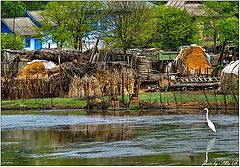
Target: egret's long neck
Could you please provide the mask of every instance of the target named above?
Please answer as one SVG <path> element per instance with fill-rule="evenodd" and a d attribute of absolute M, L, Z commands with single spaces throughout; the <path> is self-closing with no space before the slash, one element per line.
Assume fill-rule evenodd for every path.
<path fill-rule="evenodd" d="M 206 115 L 207 121 L 209 119 L 208 116 L 208 109 Z"/>

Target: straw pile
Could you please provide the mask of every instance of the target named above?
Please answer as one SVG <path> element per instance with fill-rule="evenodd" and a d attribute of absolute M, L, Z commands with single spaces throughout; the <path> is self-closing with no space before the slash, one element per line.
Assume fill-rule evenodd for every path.
<path fill-rule="evenodd" d="M 126 65 L 121 64 L 117 63 L 100 63 L 98 64 L 92 64 L 92 65 L 97 67 L 94 72 L 90 70 L 84 75 L 83 76 L 79 75 L 75 75 L 71 81 L 71 83 L 69 89 L 69 97 L 98 97 L 106 95 L 118 95 L 122 94 L 122 85 L 124 89 L 124 94 L 132 94 L 134 89 L 134 71 Z M 124 84 L 123 82 L 122 84 L 122 75 L 124 76 L 123 79 Z"/>
<path fill-rule="evenodd" d="M 34 62 L 24 67 L 20 72 L 17 78 L 20 79 L 27 79 L 25 78 L 34 79 L 38 78 L 41 79 L 47 79 L 48 76 L 46 72 L 45 71 L 45 67 L 43 63 L 44 62 Z"/>
<path fill-rule="evenodd" d="M 205 54 L 204 51 L 201 46 L 195 46 L 191 47 L 182 49 L 180 53 L 177 58 L 177 66 L 178 70 L 184 74 L 197 74 L 195 73 L 202 74 L 206 74 L 206 69 L 208 68 L 212 68 L 212 67 Z M 211 74 L 212 70 L 210 69 L 209 71 L 208 69 L 208 73 Z"/>
<path fill-rule="evenodd" d="M 132 94 L 134 90 L 135 72 L 130 66 L 124 64 L 111 62 L 105 63 L 78 63 L 76 60 L 71 62 L 67 62 L 62 64 L 60 70 L 59 66 L 49 70 L 45 70 L 43 62 L 34 62 L 26 66 L 20 73 L 17 80 L 14 83 L 17 88 L 16 92 L 17 91 L 21 98 L 28 98 L 39 97 L 52 96 L 77 97 L 83 98 L 92 97 L 100 97 L 106 95 L 118 95 L 122 94 L 122 85 L 125 96 L 127 94 Z"/>

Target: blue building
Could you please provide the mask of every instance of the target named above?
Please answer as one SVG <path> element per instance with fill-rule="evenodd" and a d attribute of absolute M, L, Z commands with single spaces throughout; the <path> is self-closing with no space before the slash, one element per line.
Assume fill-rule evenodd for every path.
<path fill-rule="evenodd" d="M 30 18 L 26 17 L 17 17 L 16 19 L 15 17 L 15 22 L 13 18 L 2 18 L 1 21 L 1 33 L 14 33 L 12 34 L 23 36 L 25 40 L 25 45 L 24 49 L 29 50 L 37 50 L 42 48 L 42 45 L 40 37 L 39 39 L 39 34 L 36 30 L 37 26 L 32 22 Z"/>
<path fill-rule="evenodd" d="M 38 27 L 42 27 L 41 21 L 44 19 L 41 14 L 42 11 L 40 10 L 36 10 L 38 11 L 26 11 L 24 16 L 30 18 L 33 23 Z M 55 43 L 50 35 L 42 37 L 42 48 L 57 48 L 57 46 L 56 41 Z"/>

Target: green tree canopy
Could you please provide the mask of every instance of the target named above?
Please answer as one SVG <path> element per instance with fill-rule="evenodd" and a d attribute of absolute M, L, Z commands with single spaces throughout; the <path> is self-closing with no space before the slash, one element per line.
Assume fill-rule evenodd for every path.
<path fill-rule="evenodd" d="M 108 18 L 107 25 L 109 30 L 106 34 L 106 39 L 112 42 L 112 46 L 115 47 L 122 48 L 125 54 L 128 48 L 135 47 L 140 47 L 146 44 L 146 40 L 147 42 L 150 38 L 154 30 L 154 24 L 150 7 L 146 2 L 121 1 L 115 2 L 107 2 L 106 7 L 106 17 Z"/>
<path fill-rule="evenodd" d="M 7 49 L 18 50 L 22 50 L 24 47 L 24 38 L 21 36 L 16 36 L 13 34 L 2 33 L 1 36 L 1 50 Z"/>
<path fill-rule="evenodd" d="M 23 2 L 19 1 L 1 1 L 1 17 L 5 18 L 12 17 L 19 17 L 24 15 L 24 8 L 25 4 Z"/>
<path fill-rule="evenodd" d="M 224 18 L 220 19 L 218 23 L 219 35 L 219 40 L 223 43 L 227 41 L 233 41 L 238 47 L 239 39 L 239 19 L 235 17 L 227 17 L 229 18 Z"/>
<path fill-rule="evenodd" d="M 203 32 L 205 36 L 208 36 L 213 39 L 214 43 L 214 45 L 216 45 L 218 39 L 218 42 L 220 40 L 221 44 L 223 42 L 221 39 L 224 37 L 219 38 L 220 29 L 219 23 L 222 24 L 223 24 L 223 22 L 221 23 L 218 21 L 228 18 L 237 18 L 239 14 L 238 7 L 239 7 L 239 3 L 235 1 L 205 1 L 207 2 L 203 2 L 203 7 L 205 11 L 205 14 L 201 17 L 200 21 L 202 22 L 203 28 Z M 223 34 L 222 31 L 221 34 Z"/>
<path fill-rule="evenodd" d="M 204 16 L 202 17 L 203 23 L 203 28 L 204 26 L 203 32 L 207 32 L 210 37 L 213 36 L 214 43 L 214 47 L 218 41 L 222 46 L 222 47 L 219 60 L 218 65 L 222 63 L 221 62 L 223 55 L 224 49 L 226 44 L 231 41 L 235 43 L 235 46 L 238 46 L 239 42 L 239 2 L 237 1 L 211 1 L 207 2 L 204 2 L 204 7 L 206 12 Z"/>
<path fill-rule="evenodd" d="M 39 30 L 43 32 L 45 36 L 47 36 L 51 38 L 56 42 L 58 46 L 62 47 L 63 45 L 67 45 L 67 43 L 71 42 L 69 41 L 70 37 L 70 32 L 67 31 L 67 24 L 68 20 L 65 15 L 64 10 L 63 3 L 65 2 L 49 2 L 46 6 L 44 11 L 42 13 L 43 18 L 44 18 L 42 22 L 42 28 Z"/>
<path fill-rule="evenodd" d="M 46 1 L 23 1 L 23 3 L 24 3 L 27 10 L 44 10 L 46 5 L 48 2 Z"/>
<path fill-rule="evenodd" d="M 154 41 L 152 45 L 152 46 L 161 48 L 162 49 L 166 49 L 177 48 L 175 47 L 191 44 L 194 40 L 194 36 L 197 32 L 196 31 L 196 26 L 187 12 L 187 11 L 176 8 L 161 6 L 156 8 L 156 21 L 157 27 L 154 36 Z"/>
<path fill-rule="evenodd" d="M 41 31 L 45 32 L 45 34 L 49 34 L 49 36 L 53 37 L 53 40 L 57 42 L 58 46 L 62 47 L 63 46 L 73 46 L 77 49 L 82 49 L 82 38 L 87 36 L 95 31 L 93 24 L 97 22 L 100 16 L 98 14 L 98 9 L 101 8 L 101 2 L 85 1 L 73 1 L 69 2 L 49 2 L 46 7 L 42 14 L 44 18 L 42 22 L 42 26 Z"/>

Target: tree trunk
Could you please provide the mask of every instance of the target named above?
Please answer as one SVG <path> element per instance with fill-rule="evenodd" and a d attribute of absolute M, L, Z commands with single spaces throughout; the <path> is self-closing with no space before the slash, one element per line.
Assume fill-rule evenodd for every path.
<path fill-rule="evenodd" d="M 217 65 L 218 67 L 220 65 L 221 66 L 224 53 L 225 46 L 227 42 L 228 41 L 224 41 L 222 46 L 219 59 Z"/>
<path fill-rule="evenodd" d="M 82 35 L 80 36 L 78 42 L 79 40 L 79 48 L 82 53 L 82 48 L 83 50 L 82 45 Z"/>
<path fill-rule="evenodd" d="M 123 52 L 124 60 L 128 61 L 127 60 L 127 56 L 126 51 L 128 49 L 124 48 L 123 47 Z"/>
<path fill-rule="evenodd" d="M 216 53 L 216 45 L 217 35 L 215 31 L 214 36 L 214 53 Z"/>
<path fill-rule="evenodd" d="M 77 49 L 77 42 L 78 44 L 77 38 L 74 38 L 74 44 L 73 44 L 75 49 Z"/>

